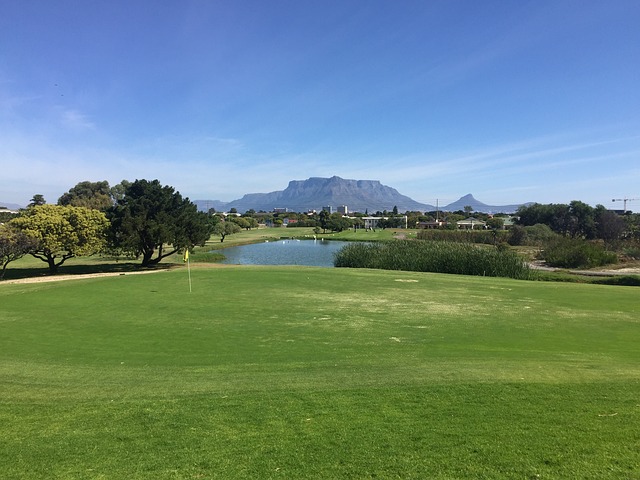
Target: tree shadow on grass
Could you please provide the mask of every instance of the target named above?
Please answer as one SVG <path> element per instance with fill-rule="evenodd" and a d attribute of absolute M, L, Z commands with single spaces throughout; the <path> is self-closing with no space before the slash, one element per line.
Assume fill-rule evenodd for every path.
<path fill-rule="evenodd" d="M 146 271 L 165 270 L 169 269 L 174 265 L 169 263 L 150 267 L 142 267 L 139 262 L 127 261 L 122 262 L 118 261 L 106 261 L 102 263 L 70 264 L 65 264 L 59 267 L 57 273 L 51 274 L 46 266 L 41 267 L 29 266 L 31 267 L 14 268 L 8 267 L 5 273 L 4 280 L 15 280 L 28 278 L 49 277 L 53 277 L 63 275 L 79 275 L 109 273 L 125 273 Z"/>

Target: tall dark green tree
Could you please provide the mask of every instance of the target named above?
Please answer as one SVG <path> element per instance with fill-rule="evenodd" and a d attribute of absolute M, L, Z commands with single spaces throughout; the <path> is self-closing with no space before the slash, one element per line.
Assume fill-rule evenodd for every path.
<path fill-rule="evenodd" d="M 318 222 L 319 226 L 323 229 L 323 232 L 326 232 L 327 228 L 329 228 L 329 224 L 330 214 L 327 210 L 323 210 L 319 213 L 318 218 Z"/>
<path fill-rule="evenodd" d="M 46 200 L 42 194 L 35 194 L 28 205 L 28 207 L 40 206 L 46 204 Z"/>
<path fill-rule="evenodd" d="M 581 201 L 575 200 L 570 202 L 568 212 L 568 232 L 571 237 L 576 238 L 582 238 L 591 239 L 595 238 L 597 233 L 596 224 L 594 217 L 594 208 Z"/>
<path fill-rule="evenodd" d="M 621 238 L 625 232 L 626 226 L 624 218 L 611 210 L 607 210 L 603 205 L 596 205 L 594 216 L 597 230 L 597 237 L 604 240 L 606 244 L 610 245 Z"/>
<path fill-rule="evenodd" d="M 158 180 L 137 180 L 126 187 L 123 197 L 106 212 L 111 224 L 110 241 L 113 247 L 138 256 L 142 256 L 142 266 L 151 266 L 157 264 L 164 258 L 175 253 L 198 245 L 202 246 L 209 238 L 212 232 L 212 227 L 207 214 L 198 211 L 196 206 L 188 198 L 184 198 L 170 186 L 162 186 Z"/>

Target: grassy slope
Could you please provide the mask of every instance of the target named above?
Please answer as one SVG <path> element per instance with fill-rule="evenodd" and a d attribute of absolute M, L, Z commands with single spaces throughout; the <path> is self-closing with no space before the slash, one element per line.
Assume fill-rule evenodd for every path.
<path fill-rule="evenodd" d="M 226 267 L 192 269 L 194 292 L 189 294 L 185 269 L 146 275 L 30 285 L 0 285 L 0 463 L 7 478 L 535 478 L 635 478 L 640 476 L 640 383 L 640 367 L 637 288 L 545 283 L 413 273 L 304 268 Z"/>
<path fill-rule="evenodd" d="M 312 238 L 315 236 L 319 238 L 354 241 L 361 240 L 371 241 L 378 240 L 390 240 L 400 233 L 408 238 L 415 238 L 417 230 L 388 229 L 372 231 L 361 230 L 355 231 L 350 229 L 342 232 L 329 232 L 316 235 L 312 227 L 293 227 L 287 228 L 283 227 L 281 228 L 263 228 L 240 232 L 226 237 L 224 242 L 220 242 L 218 237 L 213 237 L 207 244 L 207 248 L 217 249 L 254 242 L 260 242 L 266 240 L 285 238 Z"/>

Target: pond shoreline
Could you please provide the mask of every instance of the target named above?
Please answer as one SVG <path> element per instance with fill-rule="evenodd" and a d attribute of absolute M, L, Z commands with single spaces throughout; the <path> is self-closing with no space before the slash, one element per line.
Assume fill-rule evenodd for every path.
<path fill-rule="evenodd" d="M 221 253 L 226 257 L 220 264 L 243 265 L 292 265 L 326 267 L 334 267 L 335 254 L 349 242 L 336 240 L 295 238 L 291 239 L 281 238 L 273 241 L 267 240 L 262 242 L 243 245 L 235 245 L 221 251 L 215 250 L 211 252 Z"/>

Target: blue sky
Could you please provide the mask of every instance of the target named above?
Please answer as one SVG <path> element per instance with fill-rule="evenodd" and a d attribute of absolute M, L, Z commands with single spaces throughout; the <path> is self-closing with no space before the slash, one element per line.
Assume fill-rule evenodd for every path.
<path fill-rule="evenodd" d="M 4 0 L 0 5 L 0 200 L 25 205 L 34 194 L 41 193 L 51 203 L 79 181 L 157 179 L 192 199 L 233 200 L 247 193 L 283 190 L 291 180 L 338 175 L 344 178 L 378 180 L 421 202 L 445 205 L 468 193 L 490 205 L 527 202 L 567 203 L 574 199 L 621 209 L 612 198 L 640 198 L 640 3 L 636 1 L 455 0 L 193 1 L 64 1 Z M 628 207 L 640 212 L 640 201 L 630 201 Z"/>

